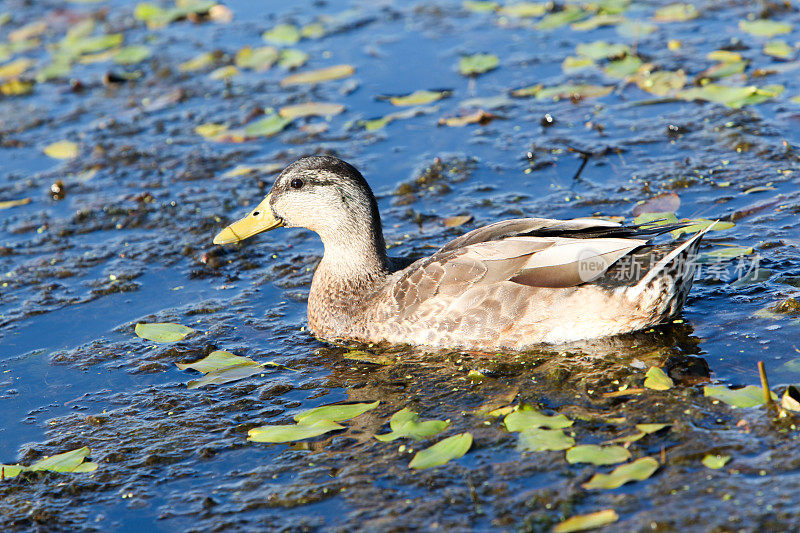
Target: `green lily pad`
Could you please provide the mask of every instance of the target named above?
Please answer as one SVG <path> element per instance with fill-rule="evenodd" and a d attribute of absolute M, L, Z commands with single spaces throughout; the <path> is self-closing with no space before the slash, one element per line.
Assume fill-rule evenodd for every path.
<path fill-rule="evenodd" d="M 714 249 L 703 253 L 698 256 L 696 261 L 699 263 L 711 263 L 734 259 L 755 253 L 753 247 L 747 247 L 727 246 Z"/>
<path fill-rule="evenodd" d="M 611 86 L 604 86 L 585 84 L 566 84 L 551 87 L 543 88 L 536 92 L 535 97 L 540 100 L 550 99 L 554 100 L 569 99 L 577 100 L 589 98 L 595 98 L 605 96 L 611 93 L 615 87 Z M 518 91 L 514 91 L 511 95 L 519 96 Z"/>
<path fill-rule="evenodd" d="M 130 65 L 139 63 L 150 57 L 151 53 L 150 48 L 144 45 L 134 45 L 121 48 L 114 56 L 114 62 L 125 65 Z"/>
<path fill-rule="evenodd" d="M 583 463 L 589 463 L 597 465 L 607 465 L 619 463 L 626 461 L 632 456 L 626 448 L 619 446 L 603 446 L 591 444 L 592 445 L 585 445 L 573 446 L 566 451 L 566 459 L 570 464 Z"/>
<path fill-rule="evenodd" d="M 337 115 L 343 112 L 345 108 L 343 104 L 334 103 L 306 102 L 308 103 L 297 104 L 283 107 L 279 109 L 279 115 L 284 118 L 290 120 L 301 117 L 317 116 L 330 117 Z"/>
<path fill-rule="evenodd" d="M 189 72 L 204 69 L 213 65 L 217 60 L 217 56 L 210 52 L 204 52 L 186 61 L 179 64 L 178 67 L 179 71 L 184 72 Z"/>
<path fill-rule="evenodd" d="M 635 217 L 634 224 L 651 224 L 656 226 L 679 222 L 674 212 L 644 212 Z"/>
<path fill-rule="evenodd" d="M 742 61 L 742 57 L 740 53 L 726 50 L 715 50 L 706 54 L 706 58 L 710 60 L 722 62 L 737 62 Z"/>
<path fill-rule="evenodd" d="M 680 3 L 674 3 L 659 9 L 655 13 L 654 20 L 660 22 L 674 22 L 690 20 L 698 17 L 700 14 L 696 7 L 692 4 Z"/>
<path fill-rule="evenodd" d="M 303 66 L 309 60 L 309 54 L 303 51 L 296 49 L 285 49 L 280 51 L 280 57 L 278 61 L 280 67 L 288 70 L 292 70 Z"/>
<path fill-rule="evenodd" d="M 5 479 L 17 476 L 21 472 L 43 471 L 62 472 L 85 473 L 91 472 L 99 468 L 97 463 L 85 461 L 85 458 L 91 455 L 90 449 L 87 447 L 80 448 L 45 458 L 38 461 L 29 466 L 18 465 L 0 465 L 3 470 Z"/>
<path fill-rule="evenodd" d="M 631 443 L 644 438 L 647 434 L 655 433 L 672 425 L 668 423 L 642 423 L 634 425 L 638 431 L 633 434 L 627 435 L 610 440 L 608 443 L 615 443 L 619 442 L 626 443 Z"/>
<path fill-rule="evenodd" d="M 352 350 L 344 354 L 343 353 L 343 358 L 356 361 L 381 365 L 385 365 L 386 366 L 395 364 L 398 362 L 398 358 L 385 355 L 374 354 L 363 350 Z"/>
<path fill-rule="evenodd" d="M 584 531 L 602 527 L 617 522 L 619 518 L 618 514 L 612 509 L 608 509 L 582 515 L 573 516 L 554 526 L 551 533 L 570 533 Z"/>
<path fill-rule="evenodd" d="M 470 433 L 463 433 L 446 438 L 439 442 L 424 450 L 417 452 L 409 464 L 409 468 L 420 469 L 424 469 L 443 465 L 452 460 L 462 457 L 472 446 L 473 438 Z"/>
<path fill-rule="evenodd" d="M 649 35 L 657 30 L 659 26 L 640 20 L 626 20 L 616 26 L 616 32 L 621 36 L 638 40 L 645 36 Z"/>
<path fill-rule="evenodd" d="M 705 230 L 713 224 L 711 231 L 720 231 L 732 228 L 735 224 L 733 222 L 725 221 L 714 221 L 707 219 L 684 219 L 683 222 L 690 222 L 693 224 L 672 231 L 670 234 L 674 239 L 684 234 L 690 234 Z"/>
<path fill-rule="evenodd" d="M 305 411 L 294 416 L 295 421 L 301 424 L 309 425 L 321 420 L 325 420 L 338 422 L 350 419 L 360 415 L 378 406 L 380 401 L 369 403 L 339 404 L 318 407 Z"/>
<path fill-rule="evenodd" d="M 773 37 L 777 35 L 791 33 L 793 29 L 792 24 L 765 19 L 758 19 L 750 21 L 745 20 L 739 21 L 739 28 L 743 31 L 752 35 L 767 37 Z"/>
<path fill-rule="evenodd" d="M 522 18 L 537 17 L 543 16 L 548 10 L 548 3 L 530 2 L 517 2 L 500 7 L 498 11 L 501 15 L 505 15 L 509 16 Z"/>
<path fill-rule="evenodd" d="M 442 99 L 450 95 L 452 91 L 441 91 L 419 90 L 407 95 L 390 97 L 389 100 L 394 106 L 410 106 L 428 104 Z"/>
<path fill-rule="evenodd" d="M 415 440 L 419 440 L 437 435 L 446 429 L 449 425 L 449 421 L 435 420 L 429 420 L 418 423 L 418 414 L 406 408 L 404 408 L 393 415 L 390 420 L 391 433 L 379 435 L 375 435 L 376 439 L 382 442 L 387 442 L 395 440 L 399 438 L 409 437 Z"/>
<path fill-rule="evenodd" d="M 583 69 L 595 66 L 595 61 L 588 57 L 572 56 L 567 56 L 562 62 L 562 69 L 566 72 L 574 71 Z"/>
<path fill-rule="evenodd" d="M 50 144 L 44 148 L 44 153 L 50 157 L 57 159 L 71 159 L 77 157 L 79 150 L 78 144 L 72 141 L 62 140 Z"/>
<path fill-rule="evenodd" d="M 237 51 L 234 60 L 235 65 L 240 68 L 247 69 L 251 69 L 262 72 L 270 69 L 278 60 L 280 54 L 277 48 L 270 46 L 255 48 L 256 49 L 246 46 Z"/>
<path fill-rule="evenodd" d="M 605 68 L 604 71 L 608 76 L 616 78 L 625 78 L 636 73 L 643 64 L 642 60 L 633 55 L 628 55 L 622 59 L 610 62 Z"/>
<path fill-rule="evenodd" d="M 748 61 L 744 60 L 738 61 L 728 61 L 720 63 L 709 68 L 699 74 L 697 78 L 718 79 L 742 73 L 748 64 Z"/>
<path fill-rule="evenodd" d="M 657 367 L 650 367 L 646 374 L 644 382 L 644 387 L 655 390 L 663 391 L 668 390 L 674 386 L 673 380 L 661 369 Z"/>
<path fill-rule="evenodd" d="M 731 456 L 724 455 L 708 454 L 703 457 L 701 462 L 705 466 L 710 469 L 719 469 L 729 462 Z"/>
<path fill-rule="evenodd" d="M 222 384 L 246 378 L 262 372 L 265 365 L 280 366 L 276 363 L 259 363 L 247 357 L 238 356 L 223 350 L 217 350 L 200 360 L 193 363 L 175 363 L 180 370 L 193 369 L 205 374 L 201 379 L 191 381 L 187 384 L 190 389 L 212 384 Z"/>
<path fill-rule="evenodd" d="M 546 415 L 525 404 L 521 404 L 516 410 L 508 414 L 504 420 L 504 425 L 508 431 L 519 432 L 537 428 L 560 429 L 572 426 L 573 422 L 565 416 L 560 414 L 551 416 Z"/>
<path fill-rule="evenodd" d="M 483 13 L 492 12 L 499 8 L 499 4 L 493 1 L 473 0 L 464 0 L 463 5 L 467 10 L 478 13 Z"/>
<path fill-rule="evenodd" d="M 647 479 L 658 470 L 659 464 L 653 457 L 643 457 L 631 463 L 625 464 L 618 467 L 608 474 L 597 473 L 587 482 L 581 485 L 587 490 L 608 489 L 615 489 L 627 483 L 634 481 L 639 481 Z"/>
<path fill-rule="evenodd" d="M 472 55 L 462 56 L 459 61 L 458 65 L 458 69 L 461 74 L 465 76 L 475 76 L 497 68 L 499 64 L 499 59 L 496 55 L 490 54 L 478 53 Z"/>
<path fill-rule="evenodd" d="M 643 69 L 637 73 L 636 80 L 637 86 L 644 91 L 659 96 L 666 96 L 684 87 L 687 81 L 687 76 L 683 70 L 671 71 L 664 70 L 654 71 L 648 71 Z"/>
<path fill-rule="evenodd" d="M 630 51 L 630 46 L 623 44 L 614 44 L 603 41 L 597 41 L 589 43 L 581 43 L 576 46 L 576 54 L 596 60 L 600 60 L 608 58 L 617 57 L 626 54 Z"/>
<path fill-rule="evenodd" d="M 302 84 L 313 84 L 345 78 L 353 75 L 355 69 L 352 65 L 342 64 L 315 70 L 308 71 L 290 75 L 282 79 L 280 85 L 285 87 Z"/>
<path fill-rule="evenodd" d="M 782 40 L 773 40 L 766 43 L 765 44 L 762 50 L 764 54 L 781 59 L 790 59 L 794 55 L 795 49 Z"/>
<path fill-rule="evenodd" d="M 575 443 L 574 439 L 566 434 L 560 429 L 527 429 L 519 433 L 516 449 L 519 451 L 529 451 L 533 452 L 544 451 L 555 451 L 564 450 L 573 447 Z"/>
<path fill-rule="evenodd" d="M 751 385 L 737 389 L 731 389 L 725 386 L 704 386 L 704 396 L 711 397 L 724 402 L 734 407 L 745 408 L 762 405 L 765 403 L 764 392 L 762 388 L 757 386 Z M 770 391 L 771 396 L 773 400 L 778 401 L 777 395 Z"/>
<path fill-rule="evenodd" d="M 318 420 L 310 424 L 268 425 L 253 428 L 248 431 L 248 440 L 256 442 L 277 443 L 281 443 L 292 442 L 320 436 L 326 433 L 344 428 L 345 427 L 330 420 Z"/>
<path fill-rule="evenodd" d="M 589 13 L 576 6 L 567 4 L 562 11 L 550 13 L 538 22 L 535 27 L 541 30 L 550 30 L 559 28 L 571 23 L 581 20 L 588 17 Z"/>
<path fill-rule="evenodd" d="M 602 13 L 581 21 L 572 23 L 571 28 L 577 31 L 590 31 L 600 27 L 611 26 L 615 26 L 626 21 L 625 16 Z"/>
<path fill-rule="evenodd" d="M 250 137 L 267 137 L 272 136 L 282 131 L 292 122 L 291 118 L 285 118 L 277 113 L 269 113 L 266 117 L 250 123 L 244 129 L 245 134 Z"/>
<path fill-rule="evenodd" d="M 135 327 L 135 334 L 141 338 L 160 343 L 167 343 L 176 342 L 184 339 L 189 334 L 196 330 L 176 323 L 137 323 Z"/>
<path fill-rule="evenodd" d="M 291 45 L 296 44 L 302 37 L 299 29 L 295 26 L 291 24 L 281 24 L 263 33 L 262 37 L 264 40 L 274 44 Z"/>
<path fill-rule="evenodd" d="M 784 89 L 783 85 L 768 85 L 760 88 L 755 86 L 736 87 L 712 83 L 703 86 L 688 89 L 678 92 L 676 97 L 686 100 L 702 100 L 722 104 L 732 108 L 740 108 L 744 106 L 758 104 L 780 96 Z"/>
<path fill-rule="evenodd" d="M 230 79 L 239 74 L 239 71 L 237 67 L 233 65 L 227 65 L 218 68 L 214 70 L 208 74 L 209 78 L 216 80 L 226 80 Z"/>

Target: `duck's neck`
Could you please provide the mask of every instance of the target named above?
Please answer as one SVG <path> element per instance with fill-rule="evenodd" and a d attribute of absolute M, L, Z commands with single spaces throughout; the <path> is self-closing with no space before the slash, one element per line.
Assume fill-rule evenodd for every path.
<path fill-rule="evenodd" d="M 309 297 L 308 312 L 309 323 L 313 331 L 321 336 L 331 337 L 336 336 L 347 337 L 354 323 L 353 319 L 357 319 L 364 308 L 361 304 L 381 285 L 390 273 L 390 262 L 387 256 L 379 219 L 361 227 L 348 227 L 336 232 L 321 234 L 324 246 L 324 255 L 314 274 Z"/>

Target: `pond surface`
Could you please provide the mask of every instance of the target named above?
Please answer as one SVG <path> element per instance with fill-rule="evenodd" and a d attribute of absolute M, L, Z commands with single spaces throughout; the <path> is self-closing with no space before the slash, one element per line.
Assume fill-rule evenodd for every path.
<path fill-rule="evenodd" d="M 773 531 L 793 529 L 800 519 L 800 460 L 793 417 L 776 420 L 762 407 L 735 409 L 703 396 L 703 376 L 677 379 L 679 369 L 700 357 L 708 363 L 711 380 L 733 386 L 759 384 L 756 361 L 764 361 L 774 391 L 800 381 L 800 322 L 796 299 L 800 284 L 799 175 L 800 97 L 800 15 L 795 8 L 773 3 L 701 3 L 681 21 L 660 2 L 566 3 L 522 19 L 487 3 L 365 1 L 227 2 L 232 20 L 221 10 L 146 26 L 136 2 L 10 2 L 0 8 L 1 69 L 22 57 L 32 61 L 1 71 L 0 85 L 37 80 L 29 94 L 2 96 L 0 107 L 0 201 L 29 200 L 0 212 L 0 462 L 22 464 L 87 445 L 100 468 L 89 474 L 30 473 L 0 482 L 0 519 L 5 530 L 376 530 L 462 528 L 543 531 L 573 515 L 614 508 L 617 531 Z M 637 203 L 666 192 L 679 195 L 678 218 L 733 220 L 733 228 L 708 233 L 703 252 L 727 245 L 754 249 L 748 255 L 701 269 L 686 308 L 677 322 L 631 336 L 519 354 L 422 353 L 404 348 L 390 350 L 398 363 L 381 365 L 345 359 L 348 349 L 319 343 L 305 329 L 305 298 L 322 246 L 310 231 L 280 230 L 223 250 L 210 243 L 216 232 L 260 201 L 281 166 L 312 153 L 333 153 L 359 167 L 377 194 L 387 240 L 394 254 L 425 254 L 465 231 L 506 217 L 632 217 Z M 576 443 L 601 443 L 632 432 L 637 423 L 670 423 L 670 427 L 628 445 L 633 457 L 653 456 L 661 463 L 655 476 L 612 490 L 587 490 L 580 486 L 603 467 L 567 464 L 562 451 L 520 452 L 501 420 L 480 413 L 522 402 L 570 417 Z M 407 468 L 413 452 L 436 441 L 378 443 L 391 415 L 404 407 L 451 423 L 445 435 L 470 431 L 475 441 L 469 453 L 445 466 L 418 471 Z M 297 73 L 343 64 L 355 67 L 352 76 L 316 84 L 280 85 L 290 71 L 282 65 L 225 72 L 243 47 L 268 47 L 261 34 L 285 23 L 307 28 L 311 37 L 271 45 L 309 54 Z M 340 401 L 376 401 L 381 406 L 347 423 L 347 430 L 293 445 L 248 443 L 249 428 L 287 422 L 303 410 Z M 173 364 L 194 361 L 218 349 L 282 365 L 236 382 L 192 390 L 185 384 L 198 376 Z M 274 135 L 242 138 L 240 130 L 273 110 L 304 102 L 340 103 L 346 110 L 331 117 L 297 117 Z M 133 334 L 136 322 L 177 322 L 198 330 L 180 343 L 156 345 Z M 753 87 L 751 101 L 703 102 L 681 92 L 708 83 Z M 473 77 L 459 74 L 459 58 L 476 53 L 496 54 L 498 67 Z M 667 391 L 639 390 L 648 366 L 674 368 L 675 386 Z M 382 97 L 446 89 L 446 99 L 399 108 Z M 774 36 L 755 36 L 744 21 L 761 17 L 789 24 Z M 545 29 L 536 25 L 559 8 L 581 21 L 602 22 Z M 44 149 L 57 141 L 76 142 L 74 158 L 50 158 Z M 61 74 L 48 79 L 41 70 L 71 46 L 72 54 Z M 595 86 L 533 93 L 531 98 L 510 91 L 539 84 Z M 623 55 L 653 66 L 632 69 L 626 77 L 612 75 Z M 596 44 L 578 54 L 577 45 L 602 41 L 628 46 L 605 57 Z M 699 462 L 708 453 L 731 456 L 725 468 L 710 470 Z M 125 44 L 90 45 L 80 39 L 120 33 Z M 458 127 L 439 122 L 483 110 L 481 121 Z M 473 220 L 450 229 L 444 218 L 468 214 Z M 208 63 L 195 70 L 183 63 L 206 52 Z M 735 281 L 754 263 L 758 278 Z M 563 69 L 567 55 L 586 68 Z M 124 59 L 114 47 L 136 45 Z M 223 124 L 214 135 L 197 126 Z"/>

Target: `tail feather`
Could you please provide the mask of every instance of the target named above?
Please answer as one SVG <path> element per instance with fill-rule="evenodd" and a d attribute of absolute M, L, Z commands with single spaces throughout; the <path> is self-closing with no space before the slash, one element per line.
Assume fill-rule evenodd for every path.
<path fill-rule="evenodd" d="M 641 295 L 651 284 L 658 277 L 664 275 L 672 269 L 678 266 L 681 270 L 681 277 L 689 283 L 692 281 L 695 268 L 692 262 L 701 241 L 705 234 L 709 231 L 717 224 L 718 220 L 713 222 L 706 228 L 671 251 L 657 262 L 637 284 L 628 291 L 629 297 L 635 298 Z"/>

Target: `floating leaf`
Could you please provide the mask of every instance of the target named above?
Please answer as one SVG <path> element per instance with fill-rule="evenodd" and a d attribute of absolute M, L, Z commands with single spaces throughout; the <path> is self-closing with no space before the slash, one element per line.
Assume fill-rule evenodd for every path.
<path fill-rule="evenodd" d="M 35 78 L 37 82 L 42 83 L 54 79 L 66 77 L 70 72 L 72 68 L 72 64 L 69 59 L 62 56 L 55 56 L 52 61 L 37 71 Z"/>
<path fill-rule="evenodd" d="M 626 20 L 616 26 L 616 31 L 619 35 L 637 40 L 654 32 L 659 28 L 656 25 L 646 22 L 638 20 Z"/>
<path fill-rule="evenodd" d="M 542 30 L 549 30 L 558 28 L 585 18 L 590 14 L 577 7 L 572 5 L 566 5 L 562 11 L 554 12 L 549 14 L 536 24 L 535 28 Z"/>
<path fill-rule="evenodd" d="M 461 101 L 458 106 L 461 109 L 483 108 L 486 109 L 496 109 L 515 105 L 514 101 L 505 95 L 500 95 L 496 96 L 471 98 Z"/>
<path fill-rule="evenodd" d="M 461 74 L 465 76 L 474 76 L 495 69 L 499 64 L 499 59 L 496 55 L 490 54 L 478 53 L 472 55 L 462 56 L 459 61 L 458 65 L 458 69 Z"/>
<path fill-rule="evenodd" d="M 570 533 L 588 530 L 605 526 L 616 522 L 619 518 L 618 514 L 612 509 L 608 509 L 592 513 L 573 516 L 554 526 L 552 533 Z"/>
<path fill-rule="evenodd" d="M 215 139 L 221 134 L 227 131 L 227 126 L 223 124 L 211 123 L 207 123 L 196 126 L 194 131 L 205 138 L 210 139 Z"/>
<path fill-rule="evenodd" d="M 396 106 L 410 106 L 427 104 L 437 101 L 450 95 L 452 91 L 441 91 L 419 90 L 410 94 L 402 96 L 394 96 L 389 98 L 389 101 Z"/>
<path fill-rule="evenodd" d="M 390 420 L 391 433 L 375 435 L 376 439 L 382 442 L 387 442 L 395 440 L 399 438 L 409 437 L 415 440 L 419 440 L 437 435 L 446 429 L 449 425 L 449 421 L 435 420 L 429 420 L 418 423 L 418 414 L 406 408 L 404 408 L 393 415 Z"/>
<path fill-rule="evenodd" d="M 446 438 L 439 442 L 424 450 L 417 452 L 409 464 L 409 468 L 422 469 L 443 465 L 450 461 L 461 457 L 470 449 L 473 439 L 471 433 L 463 433 Z"/>
<path fill-rule="evenodd" d="M 633 434 L 619 437 L 606 442 L 611 443 L 619 442 L 626 443 L 632 443 L 645 437 L 646 435 L 657 432 L 670 426 L 672 424 L 664 423 L 644 423 L 635 425 L 638 432 Z"/>
<path fill-rule="evenodd" d="M 316 437 L 335 430 L 344 429 L 344 426 L 329 420 L 319 420 L 311 424 L 267 425 L 253 428 L 248 431 L 248 440 L 256 442 L 277 443 L 281 443 L 292 442 L 306 439 Z"/>
<path fill-rule="evenodd" d="M 217 56 L 210 52 L 204 52 L 178 65 L 178 69 L 182 72 L 194 71 L 204 69 L 214 64 L 217 60 Z"/>
<path fill-rule="evenodd" d="M 445 124 L 443 125 L 458 127 L 465 126 L 471 124 L 485 124 L 498 117 L 493 114 L 480 109 L 470 113 L 452 117 L 443 118 L 438 121 L 440 125 Z"/>
<path fill-rule="evenodd" d="M 190 363 L 175 363 L 180 370 L 192 369 L 205 374 L 237 366 L 261 366 L 260 364 L 248 357 L 238 356 L 223 350 L 217 350 L 200 360 Z"/>
<path fill-rule="evenodd" d="M 281 80 L 280 85 L 284 87 L 302 84 L 312 84 L 344 78 L 351 76 L 355 71 L 354 66 L 343 64 L 295 74 L 288 76 Z"/>
<path fill-rule="evenodd" d="M 681 203 L 679 195 L 673 192 L 668 193 L 663 193 L 650 198 L 636 205 L 633 210 L 632 214 L 636 217 L 645 213 L 675 213 L 679 208 Z M 638 224 L 642 222 L 634 222 Z"/>
<path fill-rule="evenodd" d="M 548 10 L 548 3 L 526 2 L 518 2 L 499 7 L 499 14 L 515 17 L 525 18 L 532 17 L 539 17 L 545 14 Z"/>
<path fill-rule="evenodd" d="M 762 388 L 757 386 L 751 385 L 737 389 L 731 389 L 725 386 L 704 386 L 704 396 L 711 397 L 724 402 L 734 407 L 743 408 L 758 406 L 765 404 L 764 392 Z M 777 401 L 777 395 L 770 391 L 771 397 Z"/>
<path fill-rule="evenodd" d="M 464 0 L 463 5 L 466 9 L 470 11 L 479 13 L 492 12 L 496 10 L 500 5 L 496 2 L 491 1 L 473 0 Z"/>
<path fill-rule="evenodd" d="M 254 49 L 248 46 L 246 46 L 237 51 L 234 60 L 235 65 L 240 68 L 251 69 L 258 71 L 265 71 L 270 69 L 278 60 L 280 52 L 275 47 L 267 46 Z"/>
<path fill-rule="evenodd" d="M 627 45 L 621 44 L 612 44 L 605 41 L 596 41 L 589 43 L 581 43 L 577 45 L 576 50 L 577 54 L 597 60 L 621 56 L 629 52 L 631 48 Z"/>
<path fill-rule="evenodd" d="M 318 22 L 306 25 L 301 28 L 301 33 L 302 37 L 307 38 L 318 39 L 326 35 L 327 31 L 324 25 Z"/>
<path fill-rule="evenodd" d="M 0 66 L 0 79 L 13 78 L 17 78 L 32 66 L 34 62 L 27 58 L 20 58 Z"/>
<path fill-rule="evenodd" d="M 715 50 L 706 54 L 706 58 L 710 60 L 724 62 L 739 62 L 743 60 L 742 56 L 738 52 L 734 52 L 726 50 Z"/>
<path fill-rule="evenodd" d="M 267 137 L 274 135 L 284 130 L 292 121 L 290 118 L 286 118 L 276 113 L 271 113 L 259 120 L 250 123 L 245 127 L 244 131 L 247 136 L 254 137 L 262 136 Z"/>
<path fill-rule="evenodd" d="M 119 64 L 128 65 L 139 63 L 150 57 L 151 51 L 149 47 L 142 45 L 135 45 L 122 48 L 114 54 L 114 61 Z"/>
<path fill-rule="evenodd" d="M 562 62 L 562 69 L 566 72 L 579 70 L 595 66 L 595 61 L 588 57 L 571 56 L 567 56 Z"/>
<path fill-rule="evenodd" d="M 745 20 L 739 21 L 739 28 L 743 31 L 752 35 L 767 37 L 773 37 L 777 35 L 791 33 L 793 28 L 792 24 L 764 19 L 758 19 L 750 21 Z"/>
<path fill-rule="evenodd" d="M 703 253 L 698 256 L 696 261 L 699 263 L 711 263 L 733 259 L 744 256 L 753 254 L 755 250 L 751 247 L 745 247 L 727 246 L 725 247 L 717 248 Z"/>
<path fill-rule="evenodd" d="M 763 48 L 763 54 L 782 59 L 790 59 L 794 54 L 794 48 L 790 46 L 783 40 L 773 40 L 766 43 Z"/>
<path fill-rule="evenodd" d="M 646 374 L 644 382 L 644 387 L 654 390 L 663 391 L 668 390 L 674 386 L 673 380 L 661 369 L 657 367 L 650 367 Z"/>
<path fill-rule="evenodd" d="M 279 66 L 289 70 L 301 67 L 308 61 L 309 55 L 305 52 L 295 49 L 285 49 L 280 51 Z"/>
<path fill-rule="evenodd" d="M 214 70 L 208 74 L 209 78 L 214 80 L 218 80 L 229 79 L 239 74 L 239 70 L 235 66 L 231 65 L 227 65 Z"/>
<path fill-rule="evenodd" d="M 295 421 L 302 424 L 313 424 L 321 420 L 328 420 L 336 422 L 347 420 L 360 415 L 369 410 L 373 409 L 379 405 L 381 401 L 376 401 L 371 403 L 339 404 L 323 406 L 305 411 L 294 416 Z"/>
<path fill-rule="evenodd" d="M 521 404 L 515 411 L 507 415 L 504 420 L 504 425 L 508 431 L 518 432 L 536 428 L 562 429 L 572 426 L 573 422 L 565 416 L 560 414 L 551 416 L 546 415 L 526 404 Z"/>
<path fill-rule="evenodd" d="M 685 100 L 703 100 L 723 104 L 732 108 L 740 108 L 746 105 L 752 105 L 757 104 L 779 96 L 785 88 L 781 85 L 770 85 L 759 88 L 755 86 L 739 87 L 710 83 L 704 86 L 688 89 L 678 92 L 677 96 Z"/>
<path fill-rule="evenodd" d="M 600 27 L 609 26 L 613 26 L 626 21 L 625 17 L 620 15 L 604 14 L 598 14 L 588 19 L 573 23 L 571 26 L 572 29 L 578 31 L 588 31 L 596 29 Z"/>
<path fill-rule="evenodd" d="M 659 467 L 658 461 L 651 457 L 643 457 L 633 462 L 617 467 L 609 474 L 596 474 L 587 482 L 581 485 L 586 489 L 615 489 L 629 482 L 648 479 Z"/>
<path fill-rule="evenodd" d="M 671 223 L 676 223 L 679 221 L 673 212 L 657 212 L 655 213 L 643 213 L 637 216 L 634 220 L 634 224 L 647 224 L 651 223 L 655 226 L 663 225 Z"/>
<path fill-rule="evenodd" d="M 410 109 L 389 114 L 379 118 L 368 120 L 358 122 L 358 125 L 369 131 L 380 129 L 384 127 L 395 120 L 411 118 L 421 114 L 433 112 L 437 109 L 434 105 L 433 107 L 415 107 Z"/>
<path fill-rule="evenodd" d="M 44 153 L 52 158 L 61 159 L 71 159 L 76 157 L 79 153 L 79 148 L 77 143 L 67 140 L 63 140 L 52 143 L 44 148 Z"/>
<path fill-rule="evenodd" d="M 261 36 L 264 40 L 275 44 L 292 45 L 297 43 L 301 38 L 300 30 L 295 26 L 291 24 L 281 24 L 266 32 Z"/>
<path fill-rule="evenodd" d="M 692 224 L 688 226 L 674 230 L 670 233 L 673 238 L 677 238 L 683 234 L 687 234 L 696 233 L 704 230 L 708 228 L 713 224 L 711 231 L 721 231 L 734 227 L 734 223 L 726 221 L 714 221 L 706 219 L 695 219 L 693 220 L 685 219 L 681 222 L 691 222 Z"/>
<path fill-rule="evenodd" d="M 17 96 L 31 93 L 34 87 L 34 83 L 30 81 L 24 81 L 17 79 L 13 79 L 0 84 L 0 94 L 7 96 Z"/>
<path fill-rule="evenodd" d="M 686 84 L 687 76 L 683 70 L 673 71 L 660 70 L 655 72 L 642 69 L 636 77 L 637 86 L 641 89 L 652 94 L 659 96 L 665 96 L 682 88 Z"/>
<path fill-rule="evenodd" d="M 442 220 L 442 224 L 447 227 L 457 227 L 468 223 L 472 221 L 474 217 L 471 215 L 461 215 L 459 216 L 455 216 L 447 217 Z"/>
<path fill-rule="evenodd" d="M 108 34 L 91 37 L 86 37 L 75 39 L 66 39 L 61 42 L 60 49 L 64 52 L 76 56 L 89 53 L 95 53 L 114 48 L 122 44 L 124 38 L 122 33 L 116 34 Z"/>
<path fill-rule="evenodd" d="M 611 93 L 615 87 L 611 86 L 604 86 L 584 84 L 574 85 L 566 84 L 541 89 L 535 94 L 536 98 L 541 100 L 546 99 L 551 99 L 555 100 L 566 99 L 578 100 L 588 98 L 595 98 L 605 96 Z M 521 96 L 520 90 L 512 92 L 513 96 Z"/>
<path fill-rule="evenodd" d="M 25 41 L 40 36 L 46 32 L 48 25 L 45 21 L 38 20 L 18 28 L 8 33 L 8 40 L 13 43 Z"/>
<path fill-rule="evenodd" d="M 786 410 L 796 412 L 800 412 L 800 389 L 794 385 L 789 385 L 781 398 L 781 407 Z M 791 370 L 792 364 L 796 359 L 783 365 L 783 367 Z"/>
<path fill-rule="evenodd" d="M 589 463 L 597 465 L 609 465 L 627 461 L 631 456 L 630 452 L 625 448 L 620 446 L 601 446 L 592 444 L 590 445 L 579 445 L 568 449 L 566 453 L 566 459 L 570 464 L 581 463 Z"/>
<path fill-rule="evenodd" d="M 232 178 L 257 173 L 264 175 L 274 174 L 282 170 L 285 166 L 278 164 L 266 164 L 264 165 L 238 165 L 232 169 L 224 173 L 221 177 L 228 178 Z"/>
<path fill-rule="evenodd" d="M 308 103 L 285 106 L 279 109 L 279 115 L 286 119 L 292 119 L 300 117 L 317 116 L 332 116 L 337 115 L 343 112 L 345 108 L 343 104 L 333 103 L 306 102 Z"/>
<path fill-rule="evenodd" d="M 0 209 L 5 209 L 26 205 L 32 202 L 30 198 L 23 198 L 23 199 L 3 201 L 0 201 Z"/>
<path fill-rule="evenodd" d="M 693 4 L 677 3 L 675 4 L 671 4 L 657 10 L 654 16 L 654 20 L 660 22 L 673 22 L 690 20 L 698 17 L 700 13 Z"/>
<path fill-rule="evenodd" d="M 519 433 L 517 446 L 517 450 L 534 452 L 543 451 L 557 451 L 567 449 L 575 445 L 574 439 L 565 434 L 562 429 L 527 429 Z"/>
<path fill-rule="evenodd" d="M 622 59 L 610 62 L 605 68 L 604 71 L 607 75 L 616 78 L 625 78 L 636 73 L 643 64 L 642 60 L 633 55 L 628 55 Z"/>
<path fill-rule="evenodd" d="M 729 462 L 731 456 L 724 455 L 708 454 L 703 457 L 701 462 L 705 466 L 710 469 L 719 469 Z"/>
<path fill-rule="evenodd" d="M 29 466 L 18 465 L 0 465 L 6 479 L 17 476 L 20 472 L 42 471 L 84 473 L 92 472 L 98 468 L 97 463 L 83 461 L 91 454 L 89 447 L 83 447 L 81 448 L 44 458 L 36 462 Z"/>
<path fill-rule="evenodd" d="M 137 323 L 135 327 L 135 334 L 139 337 L 159 343 L 170 343 L 182 340 L 195 330 L 186 326 L 174 323 Z"/>
<path fill-rule="evenodd" d="M 713 66 L 698 74 L 698 79 L 708 78 L 709 79 L 718 79 L 743 73 L 749 61 L 742 61 L 733 61 L 723 62 Z"/>

